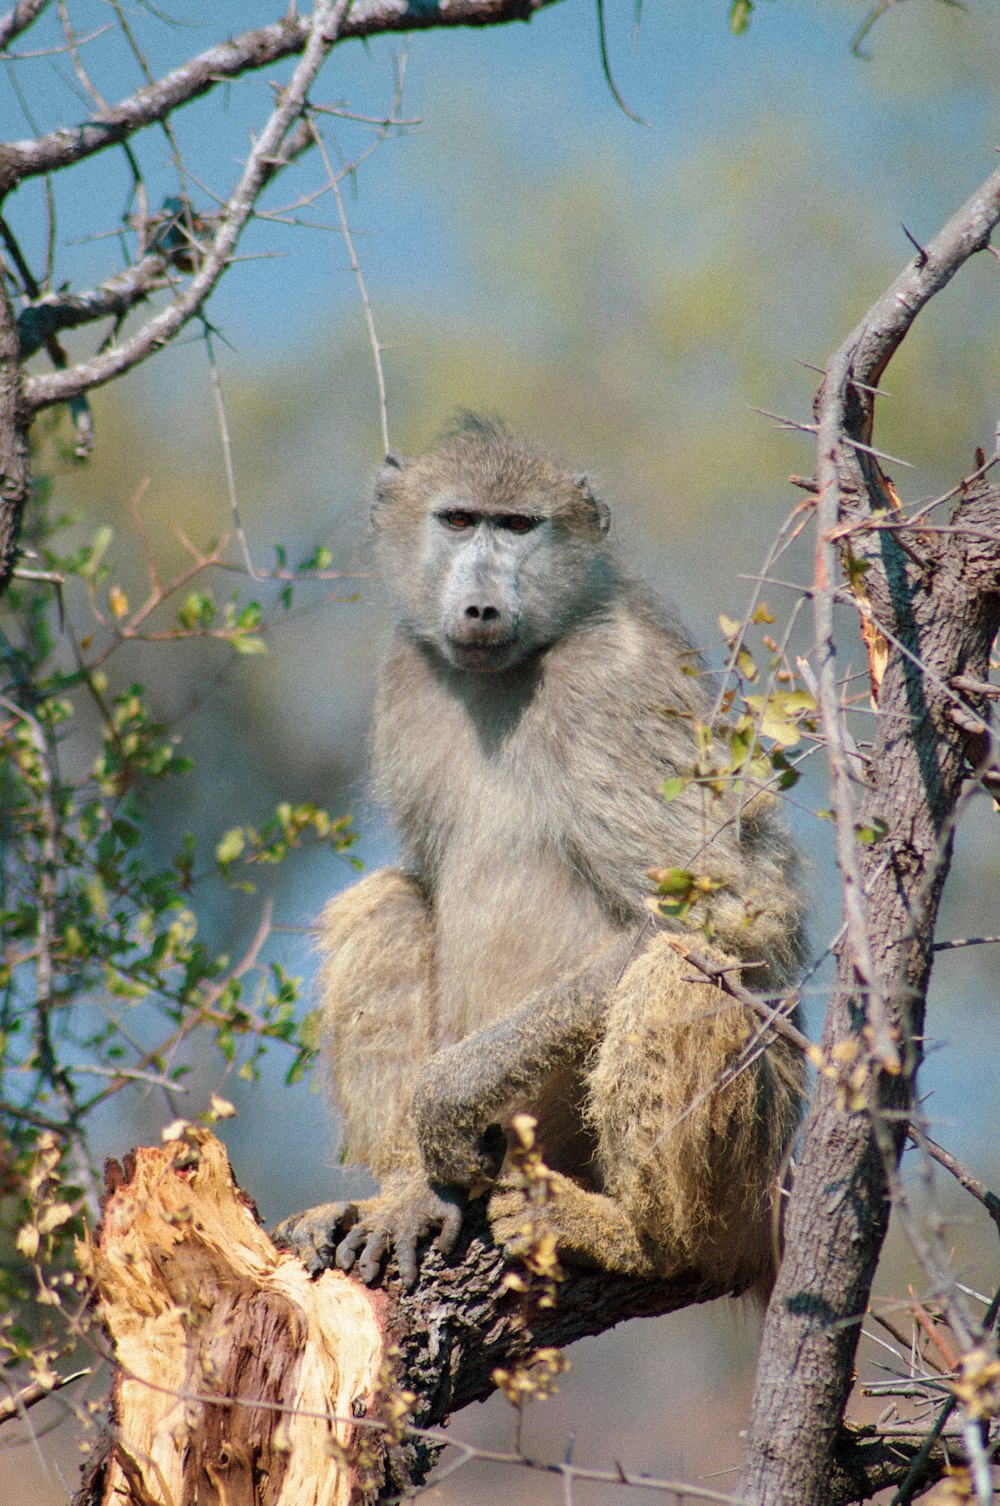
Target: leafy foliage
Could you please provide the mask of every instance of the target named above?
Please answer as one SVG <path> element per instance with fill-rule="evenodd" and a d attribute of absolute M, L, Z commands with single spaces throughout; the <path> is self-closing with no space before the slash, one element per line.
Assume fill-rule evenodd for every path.
<path fill-rule="evenodd" d="M 271 932 L 270 906 L 261 901 L 259 927 L 242 952 L 233 956 L 206 941 L 204 916 L 225 887 L 253 895 L 253 871 L 311 843 L 346 854 L 354 843 L 349 816 L 334 818 L 314 805 L 283 802 L 262 826 L 232 826 L 209 842 L 181 834 L 166 851 L 149 830 L 152 810 L 193 768 L 177 734 L 162 722 L 149 688 L 116 675 L 108 662 L 130 638 L 221 637 L 237 653 L 265 653 L 265 609 L 234 594 L 219 607 L 208 580 L 221 555 L 191 549 L 192 564 L 165 585 L 150 558 L 151 595 L 134 611 L 116 577 L 108 527 L 71 549 L 62 544 L 68 519 L 49 519 L 47 486 L 37 487 L 31 528 L 40 577 L 15 582 L 7 599 L 10 637 L 0 638 L 6 668 L 0 697 L 0 1222 L 0 1371 L 50 1389 L 58 1380 L 56 1365 L 79 1340 L 86 1303 L 72 1255 L 97 1186 L 87 1133 L 96 1110 L 112 1099 L 157 1087 L 174 1110 L 191 1065 L 186 1043 L 198 1036 L 218 1051 L 220 1069 L 254 1081 L 266 1049 L 277 1044 L 287 1053 L 286 1081 L 300 1080 L 310 1066 L 318 1040 L 316 1013 L 301 1013 L 301 983 L 276 958 L 261 956 Z M 63 595 L 76 579 L 84 584 L 94 616 L 94 630 L 78 640 L 63 618 Z M 207 1117 L 222 1118 L 227 1106 L 214 1098 Z M 292 586 L 284 585 L 277 610 L 288 610 Z"/>

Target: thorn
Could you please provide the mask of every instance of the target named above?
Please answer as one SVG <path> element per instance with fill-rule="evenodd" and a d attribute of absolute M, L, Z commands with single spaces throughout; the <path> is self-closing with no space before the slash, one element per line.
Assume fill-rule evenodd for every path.
<path fill-rule="evenodd" d="M 631 110 L 619 92 L 612 73 L 607 44 L 607 37 L 604 7 L 604 0 L 596 0 L 599 45 L 602 68 L 606 83 L 616 103 L 628 119 L 639 125 L 648 126 L 649 121 Z"/>
<path fill-rule="evenodd" d="M 928 260 L 928 254 L 924 248 L 911 233 L 903 222 L 900 223 L 904 234 L 916 250 L 916 261 L 918 268 L 924 267 Z"/>
<path fill-rule="evenodd" d="M 913 464 L 902 459 L 881 451 L 871 446 L 854 439 L 846 435 L 842 435 L 843 441 L 857 450 L 893 464 L 899 465 L 909 468 L 914 468 Z"/>
<path fill-rule="evenodd" d="M 780 428 L 809 433 L 816 433 L 818 428 L 816 424 L 801 422 L 762 408 L 750 405 L 749 411 L 754 412 L 774 420 Z"/>
<path fill-rule="evenodd" d="M 891 394 L 881 387 L 863 383 L 852 377 L 848 379 L 851 385 L 857 390 L 869 392 L 877 396 L 891 396 Z M 827 375 L 826 368 L 817 365 L 802 358 L 796 358 L 796 363 L 808 370 L 815 372 L 824 377 Z"/>
<path fill-rule="evenodd" d="M 808 477 L 792 474 L 788 479 L 790 484 L 798 488 L 813 494 L 819 493 L 819 484 L 814 477 Z"/>

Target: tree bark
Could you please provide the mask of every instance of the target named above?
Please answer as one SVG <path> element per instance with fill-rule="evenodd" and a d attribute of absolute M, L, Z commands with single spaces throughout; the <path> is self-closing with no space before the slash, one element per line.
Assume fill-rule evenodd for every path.
<path fill-rule="evenodd" d="M 22 405 L 20 345 L 16 319 L 4 279 L 0 276 L 0 597 L 8 585 L 18 557 L 18 544 L 30 482 L 28 420 Z"/>

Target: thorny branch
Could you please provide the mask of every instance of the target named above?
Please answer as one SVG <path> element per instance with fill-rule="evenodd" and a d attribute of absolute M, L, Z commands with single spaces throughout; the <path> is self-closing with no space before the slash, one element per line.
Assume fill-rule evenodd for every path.
<path fill-rule="evenodd" d="M 307 95 L 327 55 L 338 37 L 351 0 L 318 0 L 309 24 L 309 36 L 300 62 L 250 154 L 245 167 L 190 282 L 169 305 L 126 341 L 71 369 L 47 375 L 26 378 L 23 384 L 24 403 L 32 411 L 72 398 L 131 369 L 172 338 L 201 307 L 226 269 L 263 186 L 272 174 L 274 162 L 279 156 L 287 133 L 302 115 Z"/>
<path fill-rule="evenodd" d="M 821 1072 L 786 1217 L 786 1253 L 765 1325 L 743 1488 L 752 1502 L 826 1503 L 836 1498 L 828 1474 L 839 1448 L 838 1429 L 850 1389 L 857 1338 L 894 1194 L 899 1202 L 898 1161 L 912 1108 L 937 905 L 950 858 L 954 816 L 968 768 L 967 745 L 951 714 L 956 674 L 987 684 L 989 649 L 1000 623 L 1000 494 L 981 480 L 962 484 L 953 528 L 939 538 L 915 534 L 922 560 L 900 549 L 898 532 L 867 525 L 906 518 L 871 442 L 874 402 L 882 373 L 919 312 L 973 253 L 986 247 L 1000 216 L 1000 176 L 997 171 L 912 261 L 829 360 L 817 399 L 816 568 L 813 586 L 820 713 L 833 782 L 838 857 L 845 888 L 845 932 L 823 1042 Z M 875 747 L 864 781 L 856 768 L 837 688 L 834 608 L 840 551 L 866 638 L 879 715 Z M 933 1226 L 924 1234 L 904 1197 L 900 1206 L 917 1253 L 973 1369 L 990 1336 L 968 1315 Z M 989 1499 L 989 1464 L 970 1399 L 960 1427 L 978 1501 Z M 858 827 L 878 820 L 885 830 L 877 846 L 858 843 Z"/>
<path fill-rule="evenodd" d="M 224 82 L 306 51 L 314 32 L 314 21 L 333 8 L 319 3 L 311 16 L 286 15 L 280 21 L 254 29 L 199 54 L 165 76 L 76 126 L 61 128 L 37 138 L 4 144 L 0 149 L 0 199 L 25 178 L 51 173 L 124 141 L 139 130 L 168 119 L 172 113 Z M 338 40 L 359 39 L 385 33 L 457 26 L 490 26 L 516 19 L 527 20 L 551 0 L 455 0 L 448 4 L 412 7 L 403 0 L 357 0 L 328 42 L 328 47 Z"/>

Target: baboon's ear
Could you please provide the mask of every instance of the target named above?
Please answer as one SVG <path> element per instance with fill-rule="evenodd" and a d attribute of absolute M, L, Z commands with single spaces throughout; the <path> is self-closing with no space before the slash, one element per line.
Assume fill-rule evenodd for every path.
<path fill-rule="evenodd" d="M 393 452 L 388 452 L 376 478 L 376 493 L 380 494 L 385 490 L 391 489 L 409 462 L 403 457 Z"/>
<path fill-rule="evenodd" d="M 408 463 L 406 459 L 392 452 L 388 452 L 375 478 L 375 492 L 372 508 L 373 519 L 377 521 L 379 516 L 392 501 L 395 493 L 395 486 Z"/>
<path fill-rule="evenodd" d="M 596 496 L 590 484 L 589 476 L 585 473 L 578 473 L 573 478 L 575 484 L 583 493 L 586 499 L 593 507 L 600 534 L 606 535 L 610 527 L 611 518 L 609 509 L 605 503 Z"/>

